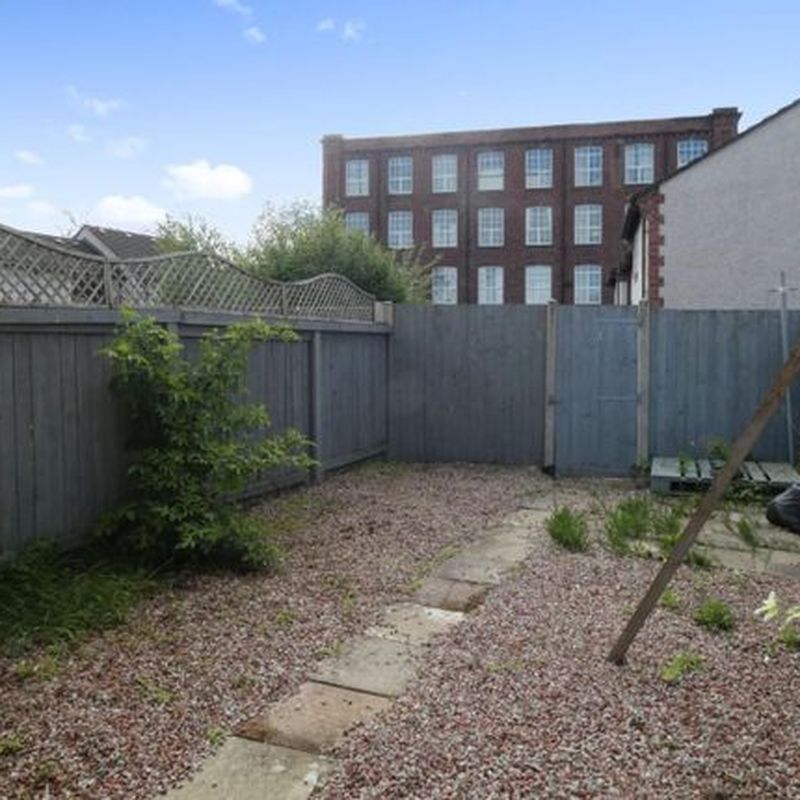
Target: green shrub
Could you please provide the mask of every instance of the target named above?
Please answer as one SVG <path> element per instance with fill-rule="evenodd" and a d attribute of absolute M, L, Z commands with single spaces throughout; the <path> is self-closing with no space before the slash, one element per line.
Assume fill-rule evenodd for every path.
<path fill-rule="evenodd" d="M 665 682 L 672 685 L 679 683 L 688 675 L 702 669 L 705 663 L 703 657 L 693 652 L 679 652 L 663 667 L 660 673 L 661 679 Z"/>
<path fill-rule="evenodd" d="M 546 522 L 546 527 L 552 539 L 563 548 L 569 551 L 577 552 L 586 550 L 588 545 L 586 520 L 583 514 L 573 511 L 567 507 L 561 507 L 556 509 Z"/>
<path fill-rule="evenodd" d="M 694 619 L 699 625 L 715 632 L 731 631 L 735 626 L 735 619 L 733 613 L 729 607 L 724 601 L 717 599 L 709 598 L 702 603 L 695 612 Z"/>
<path fill-rule="evenodd" d="M 201 337 L 197 359 L 187 360 L 177 335 L 159 325 L 154 319 L 126 312 L 116 337 L 102 352 L 112 364 L 112 387 L 124 400 L 130 419 L 130 502 L 104 519 L 99 531 L 122 550 L 160 561 L 203 559 L 254 567 L 275 565 L 278 551 L 258 521 L 245 515 L 236 504 L 235 495 L 260 473 L 283 466 L 306 467 L 312 463 L 306 452 L 310 444 L 293 429 L 280 436 L 268 436 L 269 418 L 264 406 L 242 404 L 248 356 L 257 343 L 272 339 L 290 343 L 298 339 L 292 331 L 257 321 L 231 325 L 222 332 L 212 332 Z"/>
<path fill-rule="evenodd" d="M 155 588 L 155 581 L 143 571 L 94 557 L 86 552 L 60 553 L 51 544 L 39 543 L 23 553 L 14 561 L 0 568 L 0 650 L 12 654 L 18 654 L 36 645 L 53 645 L 76 642 L 86 633 L 117 625 L 126 619 L 129 611 L 136 602 Z M 19 677 L 34 677 L 47 674 L 57 667 L 55 656 L 51 655 L 35 664 L 22 663 L 19 667 Z"/>
<path fill-rule="evenodd" d="M 640 539 L 648 535 L 651 528 L 652 507 L 647 498 L 643 497 L 631 497 L 619 503 L 607 518 L 605 527 L 607 538 L 612 549 L 619 554 L 626 554 L 629 550 L 629 544 L 631 540 Z"/>

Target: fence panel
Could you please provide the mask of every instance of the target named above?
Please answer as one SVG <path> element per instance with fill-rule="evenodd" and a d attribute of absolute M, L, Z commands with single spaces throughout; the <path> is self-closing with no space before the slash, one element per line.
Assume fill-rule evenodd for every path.
<path fill-rule="evenodd" d="M 427 462 L 464 461 L 515 464 L 541 464 L 543 457 L 545 336 L 547 310 L 542 307 L 508 306 L 499 307 L 481 306 L 400 306 L 395 309 L 395 326 L 390 345 L 390 455 L 396 459 Z"/>
<path fill-rule="evenodd" d="M 629 473 L 636 462 L 637 380 L 637 309 L 628 307 L 595 307 L 566 306 L 558 308 L 556 330 L 555 465 L 557 474 L 587 474 L 623 475 Z"/>
<path fill-rule="evenodd" d="M 47 538 L 70 544 L 86 536 L 101 514 L 123 501 L 126 486 L 125 421 L 119 402 L 109 389 L 109 365 L 97 352 L 112 336 L 117 314 L 111 311 L 0 309 L 0 561 L 37 539 Z M 323 468 L 334 468 L 386 450 L 386 341 L 389 331 L 385 326 L 324 322 L 297 325 L 302 341 L 295 344 L 271 342 L 256 347 L 248 367 L 249 401 L 267 404 L 275 433 L 293 426 L 306 435 L 321 435 Z M 237 318 L 226 314 L 184 314 L 176 312 L 156 315 L 162 322 L 174 324 L 189 355 L 196 353 L 199 337 L 209 329 L 229 324 Z M 248 489 L 248 495 L 307 480 L 306 470 L 281 470 L 263 476 Z M 324 385 L 314 388 L 313 336 L 322 337 Z M 321 400 L 319 419 L 314 419 L 314 402 L 318 392 Z"/>
<path fill-rule="evenodd" d="M 783 362 L 781 347 L 779 313 L 775 311 L 695 311 L 661 310 L 653 314 L 651 341 L 651 397 L 650 449 L 653 455 L 706 455 L 709 445 L 715 438 L 732 442 L 742 430 L 775 378 Z M 767 460 L 787 461 L 787 444 L 785 412 L 782 408 L 769 423 L 754 449 L 753 456 Z M 790 312 L 789 338 L 792 345 L 800 334 L 800 312 Z M 800 424 L 800 381 L 793 388 L 795 428 Z"/>

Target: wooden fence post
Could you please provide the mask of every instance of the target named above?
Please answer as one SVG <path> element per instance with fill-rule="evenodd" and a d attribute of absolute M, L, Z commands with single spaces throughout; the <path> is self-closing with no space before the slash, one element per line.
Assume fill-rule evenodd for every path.
<path fill-rule="evenodd" d="M 555 420 L 557 398 L 556 394 L 557 364 L 557 343 L 556 339 L 557 325 L 557 312 L 558 304 L 552 300 L 546 307 L 545 375 L 544 432 L 544 449 L 543 466 L 546 471 L 555 471 Z"/>
<path fill-rule="evenodd" d="M 321 482 L 324 477 L 324 467 L 322 461 L 323 435 L 323 413 L 322 408 L 323 388 L 322 331 L 313 331 L 311 342 L 311 371 L 310 436 L 315 444 L 311 453 L 317 462 L 311 469 L 311 482 L 315 484 Z"/>
<path fill-rule="evenodd" d="M 645 464 L 649 458 L 650 406 L 650 350 L 651 328 L 651 310 L 648 302 L 644 302 L 639 305 L 638 311 L 637 342 L 637 467 Z"/>

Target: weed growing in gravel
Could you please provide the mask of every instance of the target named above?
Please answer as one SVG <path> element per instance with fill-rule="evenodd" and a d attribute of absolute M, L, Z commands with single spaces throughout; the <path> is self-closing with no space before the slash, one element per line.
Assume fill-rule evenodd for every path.
<path fill-rule="evenodd" d="M 667 588 L 662 595 L 660 601 L 660 605 L 667 610 L 675 611 L 680 609 L 682 601 L 681 601 L 680 597 L 673 589 Z"/>
<path fill-rule="evenodd" d="M 147 677 L 141 676 L 136 678 L 136 682 L 147 699 L 155 705 L 162 706 L 169 704 L 174 698 L 174 693 L 166 688 L 160 686 L 154 681 Z"/>
<path fill-rule="evenodd" d="M 296 614 L 293 610 L 286 608 L 281 609 L 275 614 L 274 621 L 275 626 L 283 628 L 291 626 L 296 620 Z"/>
<path fill-rule="evenodd" d="M 27 741 L 19 734 L 11 733 L 0 737 L 0 757 L 15 755 L 25 750 L 28 745 Z"/>
<path fill-rule="evenodd" d="M 653 522 L 654 510 L 647 497 L 631 497 L 621 502 L 611 511 L 606 520 L 605 527 L 606 535 L 611 549 L 619 555 L 627 555 L 631 550 L 631 541 L 643 539 L 651 533 Z"/>
<path fill-rule="evenodd" d="M 755 531 L 754 525 L 749 517 L 744 514 L 737 522 L 735 527 L 736 531 L 742 540 L 752 549 L 756 549 L 759 545 L 759 541 Z"/>
<path fill-rule="evenodd" d="M 52 648 L 38 658 L 24 659 L 20 660 L 14 667 L 14 674 L 21 680 L 29 680 L 36 679 L 45 681 L 50 680 L 58 675 L 61 670 L 60 654 L 56 648 Z"/>
<path fill-rule="evenodd" d="M 735 619 L 733 613 L 727 604 L 723 601 L 718 599 L 710 598 L 702 603 L 695 612 L 694 619 L 697 624 L 714 632 L 723 632 L 732 630 L 735 626 Z"/>
<path fill-rule="evenodd" d="M 560 507 L 555 510 L 546 521 L 546 527 L 551 537 L 558 545 L 567 550 L 573 552 L 585 551 L 588 547 L 587 530 L 587 523 L 584 515 L 567 507 Z"/>
<path fill-rule="evenodd" d="M 502 659 L 500 660 L 488 662 L 485 666 L 486 671 L 491 674 L 494 673 L 513 673 L 518 672 L 525 667 L 525 662 L 521 659 Z"/>
<path fill-rule="evenodd" d="M 208 742 L 211 746 L 216 747 L 221 746 L 227 737 L 227 733 L 222 728 L 215 727 L 208 730 L 206 736 Z"/>
<path fill-rule="evenodd" d="M 52 544 L 39 543 L 29 549 L 12 562 L 0 568 L 0 651 L 12 655 L 22 654 L 34 646 L 77 642 L 88 633 L 117 625 L 124 621 L 133 605 L 156 588 L 156 581 L 144 571 L 102 559 L 97 553 L 86 551 L 60 554 Z M 44 673 L 49 669 L 46 664 L 41 664 Z"/>
<path fill-rule="evenodd" d="M 680 683 L 686 676 L 703 668 L 705 661 L 703 657 L 695 653 L 687 651 L 683 651 L 676 654 L 662 669 L 660 673 L 661 679 L 668 684 L 673 685 Z"/>

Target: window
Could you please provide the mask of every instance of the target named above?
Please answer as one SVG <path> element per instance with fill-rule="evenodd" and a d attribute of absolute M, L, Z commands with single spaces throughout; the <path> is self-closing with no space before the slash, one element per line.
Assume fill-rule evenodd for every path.
<path fill-rule="evenodd" d="M 365 234 L 370 234 L 370 221 L 368 212 L 346 212 L 344 220 L 346 230 L 352 232 L 362 232 Z"/>
<path fill-rule="evenodd" d="M 438 155 L 432 157 L 432 193 L 444 193 L 457 191 L 458 175 L 457 155 Z"/>
<path fill-rule="evenodd" d="M 539 148 L 526 151 L 525 172 L 525 189 L 540 188 L 548 188 L 552 187 L 553 172 L 553 153 L 552 149 L 546 148 Z"/>
<path fill-rule="evenodd" d="M 637 143 L 625 145 L 625 184 L 648 184 L 654 182 L 654 167 L 655 149 L 653 143 Z"/>
<path fill-rule="evenodd" d="M 479 153 L 477 158 L 478 190 L 504 190 L 504 153 L 501 151 L 491 151 L 487 152 Z"/>
<path fill-rule="evenodd" d="M 388 193 L 393 195 L 402 194 L 411 194 L 413 189 L 413 161 L 411 157 L 403 156 L 405 157 L 391 157 L 388 161 Z"/>
<path fill-rule="evenodd" d="M 413 246 L 413 219 L 411 211 L 390 211 L 388 214 L 388 228 L 387 245 L 391 248 L 398 249 L 409 248 Z"/>
<path fill-rule="evenodd" d="M 535 305 L 541 305 L 549 303 L 552 298 L 551 277 L 551 266 L 529 266 L 525 268 L 525 300 L 526 304 Z"/>
<path fill-rule="evenodd" d="M 700 138 L 691 138 L 678 141 L 677 146 L 677 164 L 678 168 L 682 167 L 688 164 L 706 154 L 708 150 L 708 143 L 706 139 Z"/>
<path fill-rule="evenodd" d="M 574 243 L 577 245 L 593 245 L 602 243 L 602 205 L 576 205 L 574 211 Z"/>
<path fill-rule="evenodd" d="M 457 268 L 444 266 L 434 267 L 432 271 L 432 304 L 453 305 L 457 304 Z"/>
<path fill-rule="evenodd" d="M 525 242 L 527 246 L 552 245 L 552 211 L 550 206 L 536 206 L 526 208 L 525 214 L 526 230 L 526 235 Z"/>
<path fill-rule="evenodd" d="M 454 209 L 437 209 L 432 211 L 432 246 L 436 248 L 448 248 L 457 247 L 458 241 L 458 212 Z"/>
<path fill-rule="evenodd" d="M 584 146 L 582 147 L 576 147 L 574 153 L 575 165 L 575 186 L 602 186 L 603 156 L 602 146 Z"/>
<path fill-rule="evenodd" d="M 478 247 L 500 247 L 504 246 L 504 209 L 500 208 L 484 208 L 478 210 Z"/>
<path fill-rule="evenodd" d="M 599 265 L 580 265 L 575 267 L 575 271 L 574 300 L 575 304 L 601 304 L 601 290 L 602 270 Z"/>
<path fill-rule="evenodd" d="M 478 268 L 478 303 L 490 305 L 503 305 L 503 268 L 496 266 Z"/>
<path fill-rule="evenodd" d="M 369 161 L 365 159 L 347 160 L 345 170 L 346 180 L 345 193 L 347 197 L 365 196 L 369 196 Z"/>

